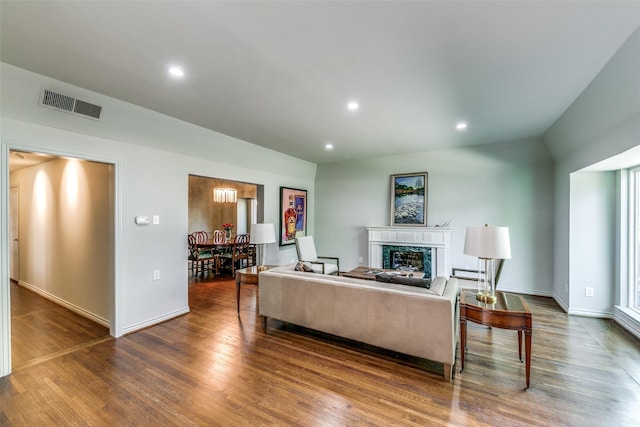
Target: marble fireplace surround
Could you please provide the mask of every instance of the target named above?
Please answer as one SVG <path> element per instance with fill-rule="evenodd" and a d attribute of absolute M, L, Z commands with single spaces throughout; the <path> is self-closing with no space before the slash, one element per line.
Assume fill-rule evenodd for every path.
<path fill-rule="evenodd" d="M 387 245 L 432 248 L 431 253 L 432 277 L 441 276 L 448 278 L 451 273 L 451 239 L 452 229 L 435 227 L 393 227 L 383 226 L 381 227 L 367 227 L 368 235 L 368 247 L 369 259 L 368 266 L 372 268 L 382 268 L 383 264 L 383 246 Z"/>

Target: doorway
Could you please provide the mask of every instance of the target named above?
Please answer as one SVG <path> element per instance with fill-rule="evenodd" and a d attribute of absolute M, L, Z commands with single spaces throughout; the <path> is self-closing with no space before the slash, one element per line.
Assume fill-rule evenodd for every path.
<path fill-rule="evenodd" d="M 19 218 L 18 214 L 19 210 L 19 187 L 16 185 L 10 186 L 9 203 L 9 232 L 10 256 L 9 260 L 10 266 L 10 279 L 18 283 L 19 265 Z"/>
<path fill-rule="evenodd" d="M 98 161 L 19 151 L 10 151 L 9 160 L 10 248 L 10 280 L 11 350 L 14 367 L 42 360 L 69 347 L 84 345 L 91 340 L 108 338 L 110 326 L 114 320 L 114 301 L 115 181 L 115 165 Z M 66 334 L 55 336 L 44 326 L 43 318 L 50 324 L 68 325 Z"/>
<path fill-rule="evenodd" d="M 223 223 L 233 224 L 234 234 L 243 233 L 248 233 L 251 223 L 261 222 L 264 217 L 261 198 L 263 193 L 262 185 L 237 181 L 194 175 L 189 175 L 188 208 L 188 231 L 211 231 L 222 228 Z M 213 193 L 215 188 L 222 188 L 234 190 L 236 195 L 236 200 L 232 202 L 218 202 L 214 201 Z"/>
<path fill-rule="evenodd" d="M 263 198 L 264 190 L 263 185 L 196 175 L 189 175 L 188 204 L 188 232 L 206 231 L 211 236 L 214 231 L 223 229 L 223 224 L 230 225 L 232 236 L 240 234 L 248 234 L 252 223 L 262 222 L 264 217 L 263 206 Z M 234 196 L 227 200 L 222 201 L 213 196 L 216 189 L 224 189 L 233 192 Z M 193 274 L 193 269 L 189 268 L 190 274 Z"/>

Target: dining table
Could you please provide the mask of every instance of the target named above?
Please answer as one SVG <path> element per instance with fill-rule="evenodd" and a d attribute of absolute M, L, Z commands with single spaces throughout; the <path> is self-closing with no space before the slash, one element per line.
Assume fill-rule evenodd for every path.
<path fill-rule="evenodd" d="M 233 250 L 234 244 L 233 240 L 226 242 L 221 242 L 215 243 L 210 240 L 205 243 L 197 243 L 196 248 L 200 250 L 211 250 L 218 255 L 224 258 L 231 258 L 231 253 Z M 250 247 L 253 249 L 250 249 L 252 256 L 252 260 L 251 265 L 255 265 L 255 257 L 256 253 L 255 249 L 255 245 L 251 244 Z"/>

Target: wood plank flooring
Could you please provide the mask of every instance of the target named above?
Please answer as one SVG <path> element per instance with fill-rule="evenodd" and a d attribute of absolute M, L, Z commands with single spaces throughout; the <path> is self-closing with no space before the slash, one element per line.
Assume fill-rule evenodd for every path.
<path fill-rule="evenodd" d="M 38 310 L 38 324 L 27 321 L 30 306 L 45 305 L 36 294 L 27 295 L 24 302 L 13 302 L 14 339 L 49 343 L 50 353 L 13 347 L 19 355 L 13 374 L 0 380 L 0 426 L 92 425 L 146 426 L 261 425 L 336 426 L 364 425 L 379 426 L 638 426 L 640 422 L 640 342 L 608 320 L 566 316 L 550 298 L 526 297 L 534 319 L 531 389 L 525 391 L 524 364 L 518 361 L 516 333 L 469 324 L 465 373 L 457 373 L 451 383 L 443 382 L 441 365 L 364 346 L 270 320 L 267 334 L 263 333 L 256 310 L 257 287 L 243 285 L 240 318 L 236 314 L 234 281 L 205 278 L 188 284 L 191 313 L 119 339 L 106 338 L 103 333 L 87 334 L 86 327 L 59 326 L 60 313 L 47 317 L 47 310 Z"/>

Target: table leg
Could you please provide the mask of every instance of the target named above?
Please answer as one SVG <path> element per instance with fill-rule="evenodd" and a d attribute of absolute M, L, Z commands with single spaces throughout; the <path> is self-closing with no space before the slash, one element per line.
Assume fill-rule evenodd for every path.
<path fill-rule="evenodd" d="M 526 385 L 527 389 L 529 388 L 530 380 L 531 353 L 532 341 L 532 329 L 527 329 L 524 331 L 525 337 L 525 341 L 526 363 Z"/>
<path fill-rule="evenodd" d="M 524 332 L 524 331 L 519 330 L 517 331 L 518 337 L 518 343 L 519 361 L 521 362 L 523 361 L 522 356 L 522 336 Z"/>
<path fill-rule="evenodd" d="M 463 373 L 462 372 L 464 368 L 464 363 L 466 347 L 466 341 L 467 323 L 466 318 L 462 317 L 461 317 L 460 322 L 460 326 L 461 348 L 461 368 L 460 372 Z"/>
<path fill-rule="evenodd" d="M 240 279 L 241 274 L 237 273 L 236 274 L 236 297 L 237 307 L 237 311 L 238 317 L 240 314 L 239 306 L 240 304 L 240 295 L 241 281 L 241 277 Z"/>

